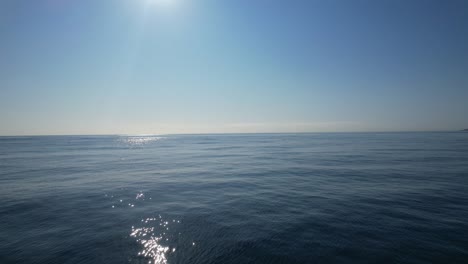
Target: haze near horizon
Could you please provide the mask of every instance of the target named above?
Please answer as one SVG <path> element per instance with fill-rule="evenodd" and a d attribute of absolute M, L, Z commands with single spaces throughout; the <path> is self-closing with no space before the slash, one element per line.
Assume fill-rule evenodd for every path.
<path fill-rule="evenodd" d="M 468 127 L 468 2 L 461 0 L 440 1 L 424 0 L 284 1 L 155 0 L 75 1 L 58 0 L 16 1 L 0 1 L 0 135 L 97 134 L 235 133 L 270 132 L 420 131 L 427 130 L 460 130 Z"/>

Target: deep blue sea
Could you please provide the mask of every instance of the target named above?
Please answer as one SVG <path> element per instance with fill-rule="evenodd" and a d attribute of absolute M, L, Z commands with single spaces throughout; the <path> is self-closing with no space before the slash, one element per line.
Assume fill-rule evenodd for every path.
<path fill-rule="evenodd" d="M 186 135 L 154 136 L 70 136 L 0 137 L 0 263 L 301 263 L 468 263 L 468 133 L 346 133 L 278 134 Z"/>

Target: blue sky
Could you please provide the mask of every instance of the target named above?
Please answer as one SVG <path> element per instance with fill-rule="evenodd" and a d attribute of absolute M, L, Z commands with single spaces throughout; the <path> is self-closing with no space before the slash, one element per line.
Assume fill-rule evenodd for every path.
<path fill-rule="evenodd" d="M 0 3 L 0 135 L 63 134 L 134 134 L 266 132 L 380 131 L 454 130 L 468 128 L 468 1 L 462 0 L 326 0 L 101 0 L 5 0 Z"/>

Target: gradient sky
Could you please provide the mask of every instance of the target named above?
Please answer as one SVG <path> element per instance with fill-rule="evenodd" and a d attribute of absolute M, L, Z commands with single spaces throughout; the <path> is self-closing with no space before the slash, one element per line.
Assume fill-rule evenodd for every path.
<path fill-rule="evenodd" d="M 131 134 L 253 132 L 374 131 L 453 130 L 468 128 L 468 1 L 461 0 L 152 0 L 4 0 L 0 2 L 0 135 L 63 134 Z"/>

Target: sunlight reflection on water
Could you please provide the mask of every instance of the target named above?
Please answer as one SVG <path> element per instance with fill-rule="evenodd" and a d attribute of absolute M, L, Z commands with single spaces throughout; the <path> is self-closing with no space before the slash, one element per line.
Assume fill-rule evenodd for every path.
<path fill-rule="evenodd" d="M 140 250 L 136 253 L 136 257 L 145 259 L 145 263 L 154 264 L 163 264 L 167 263 L 167 255 L 176 251 L 176 245 L 169 245 L 174 242 L 174 237 L 169 230 L 174 228 L 177 229 L 176 225 L 181 223 L 181 220 L 172 219 L 172 220 L 163 218 L 160 214 L 156 217 L 150 217 L 141 219 L 138 223 L 131 227 L 131 231 L 129 237 L 134 239 L 140 246 Z M 147 199 L 146 195 L 141 190 L 136 193 L 122 196 L 116 196 L 109 194 L 105 194 L 105 197 L 109 197 L 113 203 L 111 207 L 114 209 L 117 208 L 124 209 L 129 207 L 133 208 L 137 204 L 142 206 Z M 150 196 L 148 200 L 152 200 Z M 168 227 L 172 224 L 171 228 Z"/>
<path fill-rule="evenodd" d="M 165 137 L 157 136 L 125 136 L 127 137 L 123 137 L 119 140 L 127 144 L 134 145 L 143 145 L 148 143 L 165 139 Z"/>
<path fill-rule="evenodd" d="M 144 248 L 138 253 L 138 257 L 139 256 L 150 259 L 149 263 L 156 264 L 163 264 L 167 263 L 167 254 L 171 252 L 175 252 L 176 248 L 175 247 L 171 248 L 162 244 L 161 241 L 168 241 L 168 238 L 165 237 L 166 233 L 164 232 L 157 234 L 156 228 L 160 229 L 160 231 L 164 231 L 169 230 L 169 225 L 170 221 L 164 221 L 160 215 L 158 218 L 147 218 L 141 220 L 142 226 L 137 228 L 138 227 L 133 226 L 131 231 L 130 236 L 136 238 L 136 241 Z M 180 221 L 173 220 L 172 223 L 180 223 Z"/>

